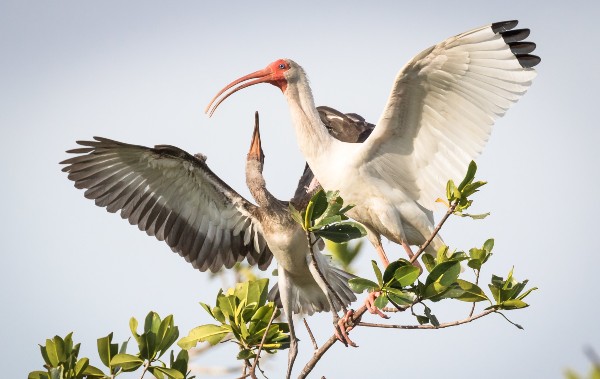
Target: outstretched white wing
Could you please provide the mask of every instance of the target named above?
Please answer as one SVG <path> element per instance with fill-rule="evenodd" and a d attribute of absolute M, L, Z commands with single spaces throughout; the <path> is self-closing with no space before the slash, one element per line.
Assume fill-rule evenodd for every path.
<path fill-rule="evenodd" d="M 161 145 L 151 148 L 123 143 L 100 137 L 94 137 L 95 141 L 77 141 L 84 147 L 67 151 L 78 155 L 60 163 L 68 165 L 62 170 L 69 173 L 68 178 L 75 182 L 75 187 L 86 190 L 85 197 L 95 200 L 96 205 L 104 207 L 111 213 L 120 211 L 121 216 L 147 233 L 166 243 L 195 267 L 202 271 L 209 269 L 214 272 L 224 266 L 229 268 L 246 257 L 250 264 L 257 264 L 262 269 L 266 269 L 273 255 L 266 245 L 260 222 L 256 215 L 257 207 L 243 198 L 212 172 L 203 160 L 173 146 Z"/>
<path fill-rule="evenodd" d="M 532 67 L 540 62 L 539 57 L 528 54 L 535 49 L 535 43 L 521 42 L 530 34 L 528 29 L 511 30 L 517 25 L 517 20 L 492 24 L 457 35 L 425 50 L 412 59 L 398 74 L 383 114 L 373 132 L 363 145 L 363 154 L 368 157 L 368 169 L 388 182 L 405 189 L 407 194 L 430 210 L 437 198 L 444 198 L 445 185 L 448 179 L 459 180 L 463 177 L 470 161 L 479 155 L 488 139 L 494 122 L 526 92 L 536 74 Z"/>

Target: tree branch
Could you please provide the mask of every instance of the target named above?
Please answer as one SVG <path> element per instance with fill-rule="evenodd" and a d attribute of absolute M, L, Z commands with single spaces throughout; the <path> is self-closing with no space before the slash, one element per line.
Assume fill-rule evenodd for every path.
<path fill-rule="evenodd" d="M 303 321 L 306 328 L 308 332 L 312 343 L 315 350 L 318 350 L 318 345 L 310 328 L 306 320 L 306 318 L 303 318 Z"/>
<path fill-rule="evenodd" d="M 496 309 L 488 309 L 479 314 L 474 316 L 470 316 L 464 319 L 451 322 L 443 323 L 436 327 L 436 326 L 430 324 L 418 325 L 403 325 L 385 324 L 371 323 L 359 322 L 358 325 L 368 327 L 388 328 L 399 329 L 440 329 L 465 324 L 473 321 L 492 313 L 496 313 Z"/>
<path fill-rule="evenodd" d="M 432 234 L 419 249 L 413 256 L 409 261 L 412 263 L 416 261 L 418 258 L 430 244 L 439 232 L 443 225 L 449 217 L 449 216 L 453 214 L 459 202 L 457 201 L 451 205 L 444 216 L 435 228 Z"/>
<path fill-rule="evenodd" d="M 259 358 L 269 330 L 272 323 L 275 318 L 277 311 L 278 310 L 274 309 L 271 317 L 268 323 L 264 333 L 255 358 L 251 368 L 250 370 L 250 374 L 252 378 L 255 378 L 255 372 Z"/>

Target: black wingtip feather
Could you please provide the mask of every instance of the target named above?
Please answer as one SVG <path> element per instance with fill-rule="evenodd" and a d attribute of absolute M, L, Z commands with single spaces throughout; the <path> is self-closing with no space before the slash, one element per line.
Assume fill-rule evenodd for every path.
<path fill-rule="evenodd" d="M 521 41 L 528 37 L 530 33 L 530 29 L 519 29 L 515 30 L 511 30 L 504 32 L 500 33 L 506 43 L 512 43 Z"/>
<path fill-rule="evenodd" d="M 505 32 L 512 29 L 517 26 L 518 22 L 518 20 L 511 20 L 509 21 L 504 21 L 500 22 L 492 23 L 491 27 L 493 32 L 496 33 L 500 33 Z"/>
<path fill-rule="evenodd" d="M 511 50 L 515 55 L 520 54 L 528 54 L 534 51 L 536 47 L 536 44 L 532 42 L 514 42 L 512 43 L 508 43 L 509 46 Z"/>
<path fill-rule="evenodd" d="M 539 56 L 528 54 L 517 54 L 516 56 L 518 60 L 522 67 L 527 68 L 531 68 L 535 66 L 541 62 L 541 58 Z"/>

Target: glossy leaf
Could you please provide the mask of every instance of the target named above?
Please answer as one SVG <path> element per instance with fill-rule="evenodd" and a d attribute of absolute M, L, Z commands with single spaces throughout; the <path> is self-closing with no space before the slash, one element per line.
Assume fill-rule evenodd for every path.
<path fill-rule="evenodd" d="M 427 277 L 425 285 L 428 286 L 434 282 L 438 283 L 443 286 L 447 287 L 454 283 L 458 277 L 460 273 L 460 263 L 456 261 L 448 261 L 436 265 Z"/>
<path fill-rule="evenodd" d="M 481 289 L 480 287 L 470 282 L 458 278 L 456 282 L 460 288 L 464 291 L 462 295 L 455 297 L 458 300 L 468 302 L 478 302 L 482 301 L 489 300 L 487 296 Z"/>
<path fill-rule="evenodd" d="M 191 330 L 187 336 L 179 340 L 178 345 L 183 349 L 187 350 L 195 346 L 196 346 L 197 342 L 208 342 L 212 345 L 214 345 L 221 341 L 231 330 L 224 326 L 210 324 L 206 324 L 197 327 Z"/>
<path fill-rule="evenodd" d="M 466 185 L 470 183 L 474 180 L 477 169 L 477 164 L 473 161 L 472 160 L 469 164 L 467 171 L 464 178 L 461 182 L 458 187 L 458 190 L 461 191 L 465 188 Z"/>
<path fill-rule="evenodd" d="M 156 372 L 162 373 L 166 376 L 171 379 L 184 379 L 185 375 L 176 369 L 157 366 L 153 366 L 149 368 L 149 370 L 152 374 L 156 376 Z"/>
<path fill-rule="evenodd" d="M 376 298 L 374 302 L 374 304 L 377 308 L 381 309 L 385 307 L 388 303 L 388 297 L 386 294 L 382 294 Z"/>
<path fill-rule="evenodd" d="M 353 239 L 360 238 L 366 235 L 366 231 L 362 225 L 358 223 L 351 221 L 345 221 L 337 224 L 328 225 L 317 230 L 313 230 L 313 233 L 318 236 L 332 241 L 337 243 L 341 243 L 349 241 Z"/>
<path fill-rule="evenodd" d="M 128 354 L 117 354 L 111 359 L 110 364 L 112 366 L 119 366 L 126 372 L 134 371 L 138 369 L 144 362 L 144 360 L 136 356 Z"/>
<path fill-rule="evenodd" d="M 394 275 L 394 277 L 401 287 L 405 287 L 413 284 L 417 279 L 420 275 L 420 269 L 412 265 L 404 266 L 397 269 Z"/>
<path fill-rule="evenodd" d="M 382 287 L 384 283 L 383 284 L 383 279 L 381 271 L 378 266 L 377 262 L 375 260 L 371 260 L 372 267 L 378 282 L 379 286 Z"/>
<path fill-rule="evenodd" d="M 113 344 L 112 341 L 113 334 L 111 331 L 106 337 L 98 338 L 97 341 L 97 348 L 99 356 L 102 362 L 105 366 L 110 368 L 110 362 L 113 356 L 118 353 L 118 344 Z"/>
<path fill-rule="evenodd" d="M 404 291 L 394 288 L 387 288 L 386 290 L 388 298 L 397 305 L 402 306 L 408 306 L 412 305 L 416 298 L 412 292 Z"/>
<path fill-rule="evenodd" d="M 353 278 L 348 281 L 349 285 L 353 292 L 357 293 L 361 293 L 366 290 L 370 291 L 369 292 L 380 288 L 378 284 L 370 280 L 364 278 L 356 277 L 357 278 Z"/>

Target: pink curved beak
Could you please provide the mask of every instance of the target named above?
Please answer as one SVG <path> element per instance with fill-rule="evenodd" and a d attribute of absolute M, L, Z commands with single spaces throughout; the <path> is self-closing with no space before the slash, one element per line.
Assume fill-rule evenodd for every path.
<path fill-rule="evenodd" d="M 217 94 L 211 101 L 205 109 L 205 112 L 211 117 L 219 105 L 228 97 L 232 94 L 240 90 L 253 85 L 261 83 L 273 83 L 273 70 L 268 65 L 266 68 L 244 76 L 230 83 L 220 91 Z M 216 100 L 223 94 L 225 95 L 222 97 L 215 103 Z M 242 82 L 244 84 L 234 87 Z"/>

